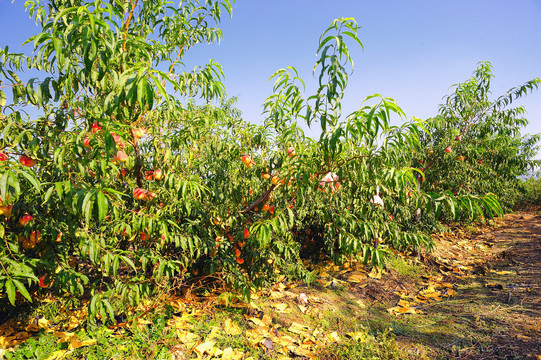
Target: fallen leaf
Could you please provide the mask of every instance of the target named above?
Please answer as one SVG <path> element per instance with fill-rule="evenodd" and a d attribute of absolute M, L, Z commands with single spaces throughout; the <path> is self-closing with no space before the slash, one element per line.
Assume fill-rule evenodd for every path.
<path fill-rule="evenodd" d="M 364 342 L 368 340 L 368 337 L 366 333 L 361 331 L 356 331 L 358 332 L 352 332 L 347 334 L 354 340 L 357 341 Z"/>
<path fill-rule="evenodd" d="M 240 335 L 242 332 L 238 324 L 234 323 L 230 318 L 227 318 L 224 322 L 223 327 L 226 334 L 231 335 Z"/>
<path fill-rule="evenodd" d="M 254 317 L 247 317 L 247 320 L 252 322 L 257 326 L 265 327 L 267 326 L 261 319 Z"/>
<path fill-rule="evenodd" d="M 55 331 L 54 334 L 55 336 L 59 337 L 58 342 L 60 342 L 61 343 L 70 341 L 72 337 L 76 336 L 75 333 L 71 332 L 67 332 Z"/>
<path fill-rule="evenodd" d="M 70 351 L 66 350 L 56 350 L 58 351 L 54 351 L 46 360 L 60 360 L 70 353 Z"/>
<path fill-rule="evenodd" d="M 375 279 L 381 279 L 381 275 L 382 275 L 381 271 L 374 267 L 370 273 L 369 272 L 368 277 Z"/>
<path fill-rule="evenodd" d="M 308 326 L 293 322 L 291 326 L 288 329 L 290 332 L 301 335 L 309 335 L 310 333 L 310 329 Z"/>
<path fill-rule="evenodd" d="M 263 314 L 262 321 L 265 326 L 268 326 L 272 324 L 272 317 L 270 315 L 266 314 L 264 316 Z"/>
<path fill-rule="evenodd" d="M 402 314 L 415 314 L 419 313 L 415 308 L 411 307 L 404 307 L 399 306 L 395 307 L 387 309 L 387 311 L 391 314 L 395 315 Z"/>
<path fill-rule="evenodd" d="M 200 344 L 199 345 L 195 347 L 194 351 L 201 357 L 202 356 L 206 353 L 209 353 L 213 349 L 216 342 L 214 340 L 210 340 Z"/>
<path fill-rule="evenodd" d="M 96 339 L 92 339 L 81 341 L 76 337 L 78 336 L 74 336 L 70 341 L 69 348 L 71 350 L 87 346 L 89 346 L 93 345 L 97 343 L 97 341 Z"/>
<path fill-rule="evenodd" d="M 349 282 L 356 283 L 360 283 L 366 281 L 367 277 L 367 275 L 362 273 L 354 273 L 347 278 L 347 279 Z"/>
<path fill-rule="evenodd" d="M 492 270 L 490 271 L 499 275 L 511 275 L 515 273 L 511 271 L 498 271 Z"/>
<path fill-rule="evenodd" d="M 229 348 L 224 349 L 222 354 L 221 355 L 221 359 L 224 360 L 234 360 L 241 359 L 244 353 L 242 352 L 238 352 L 232 348 L 231 347 L 227 347 Z"/>
<path fill-rule="evenodd" d="M 288 309 L 288 305 L 285 303 L 275 303 L 270 305 L 277 310 L 279 312 L 283 312 L 287 310 Z"/>
<path fill-rule="evenodd" d="M 199 336 L 193 333 L 186 331 L 177 330 L 177 335 L 180 342 L 184 344 L 189 348 L 190 348 L 196 345 L 199 341 Z"/>
<path fill-rule="evenodd" d="M 410 307 L 410 302 L 405 300 L 401 300 L 403 299 L 399 300 L 398 305 L 398 306 L 403 307 Z"/>
<path fill-rule="evenodd" d="M 214 326 L 209 334 L 206 338 L 208 340 L 214 339 L 214 338 L 218 337 L 221 333 L 221 329 L 219 327 L 215 326 Z"/>
<path fill-rule="evenodd" d="M 331 342 L 338 342 L 340 341 L 340 337 L 338 335 L 336 331 L 334 331 L 326 336 L 327 340 Z"/>

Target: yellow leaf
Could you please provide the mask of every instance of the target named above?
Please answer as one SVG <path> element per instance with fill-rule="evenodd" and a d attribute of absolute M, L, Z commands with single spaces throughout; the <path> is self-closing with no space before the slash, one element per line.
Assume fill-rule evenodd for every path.
<path fill-rule="evenodd" d="M 80 323 L 79 319 L 73 316 L 71 316 L 69 322 L 67 330 L 69 331 L 74 329 L 78 327 Z"/>
<path fill-rule="evenodd" d="M 71 352 L 67 350 L 59 350 L 54 352 L 45 360 L 58 360 L 62 359 Z"/>
<path fill-rule="evenodd" d="M 175 316 L 171 319 L 168 322 L 169 325 L 176 329 L 185 329 L 190 328 L 192 327 L 190 323 L 189 322 L 192 318 L 192 316 L 187 314 L 188 313 L 183 313 L 182 317 Z"/>
<path fill-rule="evenodd" d="M 357 341 L 364 342 L 368 340 L 367 334 L 364 332 L 358 331 L 356 332 L 348 333 L 348 334 L 353 340 Z"/>
<path fill-rule="evenodd" d="M 288 307 L 289 306 L 285 303 L 275 303 L 270 305 L 275 308 L 278 312 L 284 312 Z"/>
<path fill-rule="evenodd" d="M 256 326 L 265 327 L 266 327 L 265 323 L 263 323 L 263 321 L 255 317 L 247 317 L 247 320 L 253 322 Z"/>
<path fill-rule="evenodd" d="M 438 292 L 434 292 L 432 293 L 425 293 L 424 296 L 426 298 L 440 298 L 442 294 Z"/>
<path fill-rule="evenodd" d="M 220 327 L 214 326 L 209 334 L 206 339 L 209 340 L 213 339 L 220 335 L 221 331 Z"/>
<path fill-rule="evenodd" d="M 377 279 L 381 279 L 381 271 L 378 271 L 378 269 L 374 267 L 368 275 L 370 278 Z"/>
<path fill-rule="evenodd" d="M 230 347 L 229 347 L 225 349 L 224 348 L 221 359 L 224 360 L 232 360 L 234 355 L 234 352 L 232 348 Z"/>
<path fill-rule="evenodd" d="M 186 331 L 177 330 L 177 335 L 179 339 L 179 341 L 186 345 L 189 349 L 190 348 L 196 345 L 199 341 L 199 336 L 193 333 Z"/>
<path fill-rule="evenodd" d="M 25 330 L 28 332 L 36 332 L 40 330 L 40 327 L 32 321 L 31 323 L 26 326 Z"/>
<path fill-rule="evenodd" d="M 360 283 L 366 281 L 367 277 L 365 274 L 361 273 L 353 273 L 353 274 L 349 276 L 347 280 L 350 282 L 356 283 Z"/>
<path fill-rule="evenodd" d="M 491 272 L 495 273 L 499 275 L 510 275 L 515 273 L 511 271 L 498 271 L 492 270 Z"/>
<path fill-rule="evenodd" d="M 242 332 L 238 324 L 234 323 L 230 318 L 227 318 L 224 322 L 223 327 L 226 334 L 233 335 L 240 335 Z"/>
<path fill-rule="evenodd" d="M 410 307 L 410 302 L 405 300 L 401 300 L 403 299 L 399 300 L 398 305 L 398 306 L 405 307 Z"/>
<path fill-rule="evenodd" d="M 262 322 L 267 326 L 271 325 L 272 323 L 272 317 L 270 315 L 266 314 L 262 316 Z"/>
<path fill-rule="evenodd" d="M 297 305 L 300 311 L 304 314 L 306 314 L 308 310 L 308 308 L 309 307 L 305 306 L 299 304 Z"/>
<path fill-rule="evenodd" d="M 327 340 L 331 342 L 338 342 L 340 341 L 340 337 L 338 335 L 336 331 L 334 331 L 326 336 Z"/>
<path fill-rule="evenodd" d="M 195 347 L 194 351 L 200 356 L 205 355 L 203 354 L 208 353 L 213 349 L 216 342 L 214 340 L 210 340 L 200 344 L 199 345 Z"/>
<path fill-rule="evenodd" d="M 386 310 L 391 314 L 395 315 L 402 314 L 415 314 L 419 313 L 415 308 L 409 307 L 404 307 L 397 306 Z"/>
<path fill-rule="evenodd" d="M 56 331 L 54 333 L 55 336 L 59 337 L 59 338 L 58 342 L 63 343 L 63 342 L 67 342 L 71 340 L 71 338 L 75 336 L 75 333 Z"/>
<path fill-rule="evenodd" d="M 229 347 L 225 349 L 224 349 L 222 354 L 221 357 L 222 360 L 239 360 L 243 357 L 244 353 L 245 352 L 239 351 L 230 347 Z"/>
<path fill-rule="evenodd" d="M 74 336 L 71 340 L 69 345 L 69 349 L 71 350 L 86 346 L 88 346 L 96 344 L 97 340 L 95 339 L 91 339 L 83 341 L 81 341 L 76 337 L 78 336 Z"/>
<path fill-rule="evenodd" d="M 307 335 L 310 333 L 310 329 L 308 326 L 293 322 L 291 326 L 288 329 L 290 332 L 301 335 Z"/>

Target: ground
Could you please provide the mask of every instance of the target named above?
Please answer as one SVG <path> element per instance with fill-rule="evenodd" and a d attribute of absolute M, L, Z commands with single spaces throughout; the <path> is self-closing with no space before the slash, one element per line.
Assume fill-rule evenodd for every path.
<path fill-rule="evenodd" d="M 137 309 L 117 319 L 117 324 L 106 327 L 86 322 L 84 306 L 78 307 L 50 297 L 31 313 L 0 326 L 0 345 L 10 349 L 4 356 L 14 359 L 153 359 L 172 358 L 176 360 L 193 358 L 224 359 L 535 359 L 541 359 L 541 215 L 535 212 L 525 212 L 505 216 L 487 226 L 451 229 L 448 233 L 434 235 L 437 250 L 414 257 L 399 253 L 392 256 L 383 271 L 370 270 L 358 263 L 352 262 L 339 267 L 326 262 L 312 266 L 318 280 L 310 286 L 289 280 L 286 274 L 272 288 L 253 294 L 251 303 L 244 303 L 233 295 L 218 289 L 203 295 L 188 291 L 179 296 L 164 294 L 144 303 Z"/>

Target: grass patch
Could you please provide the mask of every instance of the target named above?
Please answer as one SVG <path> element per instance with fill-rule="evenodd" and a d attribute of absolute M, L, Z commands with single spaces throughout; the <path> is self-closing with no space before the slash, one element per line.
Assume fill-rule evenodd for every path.
<path fill-rule="evenodd" d="M 386 261 L 386 267 L 389 269 L 394 271 L 400 275 L 409 278 L 414 281 L 418 280 L 422 275 L 427 275 L 427 268 L 421 264 L 416 262 L 415 259 L 406 259 L 402 256 L 394 254 L 388 257 Z"/>

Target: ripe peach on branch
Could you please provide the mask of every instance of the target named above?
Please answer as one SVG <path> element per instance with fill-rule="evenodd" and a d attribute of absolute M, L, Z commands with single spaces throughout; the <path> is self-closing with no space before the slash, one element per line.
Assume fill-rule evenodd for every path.
<path fill-rule="evenodd" d="M 255 164 L 249 155 L 243 155 L 241 158 L 241 160 L 248 168 L 249 169 Z"/>
<path fill-rule="evenodd" d="M 29 223 L 29 222 L 33 220 L 33 217 L 31 215 L 27 214 L 23 216 L 19 219 L 19 224 L 20 226 L 24 226 Z"/>
<path fill-rule="evenodd" d="M 126 162 L 129 158 L 129 157 L 124 151 L 120 150 L 116 152 L 118 153 L 117 154 L 115 158 L 118 162 L 122 163 Z"/>
<path fill-rule="evenodd" d="M 91 131 L 93 134 L 99 131 L 100 129 L 101 131 L 101 127 L 99 123 L 98 122 L 94 122 L 92 126 Z"/>
<path fill-rule="evenodd" d="M 153 176 L 155 180 L 162 180 L 164 177 L 164 173 L 161 169 L 157 169 L 153 171 Z"/>
<path fill-rule="evenodd" d="M 21 164 L 26 167 L 32 167 L 37 163 L 37 159 L 33 159 L 25 155 L 22 155 L 19 160 L 20 164 Z"/>
<path fill-rule="evenodd" d="M 292 158 L 293 157 L 296 155 L 295 150 L 295 148 L 294 147 L 290 147 L 287 149 L 287 153 L 288 157 Z"/>
<path fill-rule="evenodd" d="M 145 134 L 145 130 L 142 128 L 136 128 L 132 130 L 132 132 L 135 138 L 139 139 L 143 137 Z"/>

